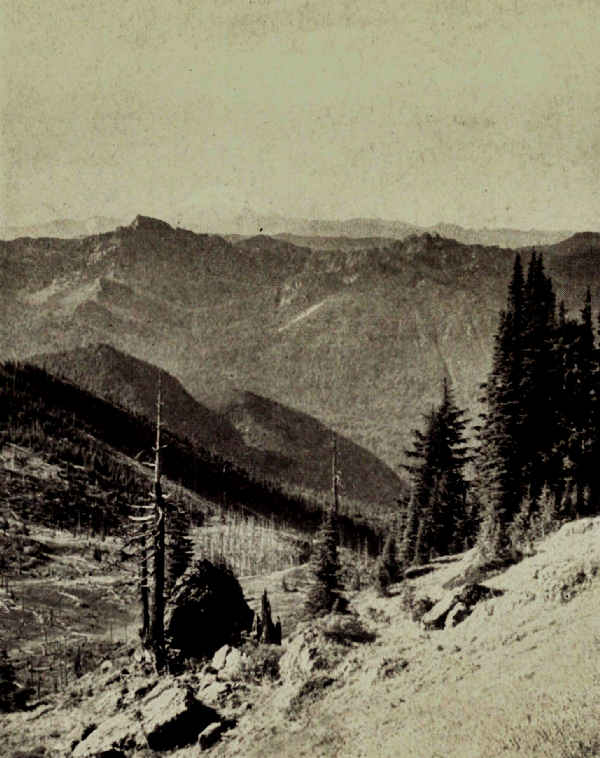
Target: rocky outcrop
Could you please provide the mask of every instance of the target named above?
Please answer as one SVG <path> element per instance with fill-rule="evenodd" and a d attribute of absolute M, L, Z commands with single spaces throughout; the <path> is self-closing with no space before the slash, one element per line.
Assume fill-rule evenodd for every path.
<path fill-rule="evenodd" d="M 447 626 L 454 626 L 465 618 L 471 613 L 474 606 L 481 601 L 501 595 L 502 591 L 479 584 L 466 584 L 458 592 L 449 592 L 436 603 L 421 619 L 423 626 L 427 629 L 441 629 Z"/>
<path fill-rule="evenodd" d="M 133 230 L 143 230 L 151 232 L 173 233 L 173 228 L 166 222 L 160 219 L 141 215 L 138 214 L 129 226 L 129 228 Z"/>
<path fill-rule="evenodd" d="M 281 678 L 285 683 L 294 684 L 301 683 L 315 673 L 331 670 L 346 656 L 353 643 L 361 641 L 344 627 L 339 635 L 340 624 L 345 623 L 345 617 L 340 614 L 330 614 L 321 619 L 319 624 L 305 624 L 299 628 L 295 634 L 284 643 L 284 652 L 279 661 L 279 671 Z"/>
<path fill-rule="evenodd" d="M 204 728 L 219 719 L 217 712 L 197 700 L 190 687 L 169 678 L 158 683 L 143 699 L 136 708 L 129 708 L 117 713 L 92 731 L 75 747 L 72 754 L 73 758 L 95 758 L 102 755 L 110 755 L 111 751 L 128 751 L 147 748 L 156 751 L 170 750 L 193 743 Z"/>
<path fill-rule="evenodd" d="M 315 630 L 308 628 L 304 632 L 297 634 L 287 643 L 285 651 L 279 662 L 279 668 L 282 679 L 293 682 L 303 680 L 309 676 L 316 670 L 326 667 L 323 652 L 324 648 L 323 641 Z"/>
<path fill-rule="evenodd" d="M 143 735 L 138 735 L 139 729 L 131 713 L 122 713 L 109 718 L 93 731 L 75 747 L 72 753 L 73 758 L 95 758 L 99 755 L 104 755 L 110 751 L 127 750 L 145 746 Z"/>

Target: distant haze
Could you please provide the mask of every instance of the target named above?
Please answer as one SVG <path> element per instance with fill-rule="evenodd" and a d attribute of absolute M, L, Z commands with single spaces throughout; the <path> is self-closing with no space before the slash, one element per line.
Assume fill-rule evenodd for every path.
<path fill-rule="evenodd" d="M 0 226 L 25 226 L 54 220 L 99 217 L 130 219 L 138 212 L 165 218 L 175 224 L 224 230 L 235 219 L 250 234 L 258 217 L 278 214 L 293 218 L 387 218 L 429 227 L 444 221 L 472 228 L 491 227 L 555 230 L 600 229 L 600 6 L 595 0 L 458 0 L 369 0 L 225 0 L 141 0 L 82 3 L 71 0 L 2 0 Z"/>

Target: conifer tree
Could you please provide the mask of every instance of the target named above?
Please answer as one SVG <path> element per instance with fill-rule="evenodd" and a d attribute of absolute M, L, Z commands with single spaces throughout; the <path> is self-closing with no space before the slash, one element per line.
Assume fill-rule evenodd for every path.
<path fill-rule="evenodd" d="M 465 426 L 464 413 L 456 406 L 448 380 L 444 379 L 442 389 L 442 401 L 439 407 L 425 416 L 425 431 L 415 430 L 413 448 L 405 452 L 414 462 L 406 466 L 413 480 L 413 495 L 406 520 L 406 528 L 401 552 L 403 561 L 416 562 L 426 561 L 435 556 L 462 550 L 467 537 L 466 492 L 467 488 L 464 476 L 464 467 L 468 458 L 464 435 Z"/>
<path fill-rule="evenodd" d="M 313 547 L 311 565 L 313 580 L 308 592 L 305 607 L 307 614 L 314 616 L 324 615 L 332 610 L 341 600 L 339 573 L 338 545 L 339 541 L 337 525 L 338 493 L 337 446 L 334 436 L 333 441 L 332 466 L 332 502 L 330 507 L 324 515 L 321 526 Z"/>
<path fill-rule="evenodd" d="M 526 455 L 522 431 L 523 423 L 521 388 L 523 376 L 524 324 L 524 284 L 520 256 L 516 255 L 513 270 L 513 276 L 510 284 L 507 310 L 500 314 L 500 325 L 495 340 L 492 369 L 487 382 L 484 386 L 484 410 L 479 437 L 479 449 L 476 463 L 478 496 L 482 512 L 482 520 L 479 541 L 484 554 L 491 560 L 508 554 L 510 546 L 509 526 L 520 510 L 525 492 L 524 466 Z"/>
<path fill-rule="evenodd" d="M 18 688 L 15 671 L 13 666 L 8 657 L 6 649 L 0 650 L 0 712 L 8 712 L 14 710 L 16 706 L 16 695 Z"/>
<path fill-rule="evenodd" d="M 380 557 L 377 564 L 376 571 L 376 584 L 379 594 L 384 595 L 388 594 L 389 585 L 398 581 L 400 570 L 397 553 L 394 533 L 390 532 L 387 537 Z"/>
<path fill-rule="evenodd" d="M 312 616 L 318 616 L 330 612 L 340 597 L 339 566 L 338 555 L 338 540 L 336 518 L 331 508 L 325 516 L 313 548 L 312 568 L 313 580 L 308 592 L 306 602 L 306 612 Z"/>
<path fill-rule="evenodd" d="M 484 389 L 485 410 L 482 419 L 477 462 L 478 498 L 481 506 L 482 526 L 479 543 L 490 558 L 515 554 L 519 543 L 540 532 L 540 524 L 556 520 L 560 503 L 568 502 L 572 488 L 576 493 L 575 511 L 583 512 L 594 479 L 593 452 L 596 406 L 596 358 L 592 325 L 591 296 L 587 294 L 580 322 L 569 319 L 562 301 L 557 319 L 552 281 L 545 273 L 542 256 L 533 252 L 525 283 L 517 254 L 509 291 L 507 309 L 501 315 L 495 345 L 492 369 Z"/>
<path fill-rule="evenodd" d="M 415 556 L 415 548 L 417 535 L 419 524 L 416 499 L 413 493 L 408 503 L 404 524 L 399 554 L 399 563 L 403 571 L 411 565 Z"/>
<path fill-rule="evenodd" d="M 598 377 L 598 358 L 594 343 L 591 294 L 588 288 L 578 322 L 567 320 L 564 329 L 565 336 L 563 358 L 563 416 L 565 440 L 566 465 L 574 491 L 574 507 L 576 515 L 587 515 L 593 511 L 592 502 L 597 491 L 597 459 L 598 447 L 597 443 L 598 401 L 597 387 Z"/>
<path fill-rule="evenodd" d="M 542 255 L 531 254 L 524 294 L 524 308 L 522 338 L 522 368 L 520 401 L 521 430 L 518 445 L 523 451 L 522 470 L 524 497 L 520 511 L 519 527 L 522 532 L 527 531 L 531 519 L 536 519 L 540 504 L 540 497 L 544 487 L 554 487 L 557 483 L 561 466 L 559 451 L 560 424 L 559 419 L 560 367 L 556 349 L 556 331 L 555 298 L 550 277 L 545 275 Z"/>
<path fill-rule="evenodd" d="M 193 556 L 193 545 L 189 535 L 190 519 L 182 507 L 177 504 L 173 503 L 168 506 L 167 515 L 166 546 L 166 561 L 165 592 L 167 597 L 170 595 L 177 580 L 191 564 Z"/>

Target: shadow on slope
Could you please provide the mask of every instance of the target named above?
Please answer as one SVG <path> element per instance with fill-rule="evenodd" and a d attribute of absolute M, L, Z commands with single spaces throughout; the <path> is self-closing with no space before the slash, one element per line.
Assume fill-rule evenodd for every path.
<path fill-rule="evenodd" d="M 173 376 L 151 364 L 128 355 L 107 344 L 99 344 L 61 353 L 38 356 L 32 360 L 50 373 L 60 376 L 109 401 L 152 420 L 156 411 L 157 378 L 160 372 L 163 402 L 163 418 L 167 428 L 242 468 L 258 481 L 272 482 L 292 494 L 309 495 L 319 500 L 327 499 L 331 483 L 331 430 L 312 416 L 250 392 L 236 392 L 219 411 L 213 411 L 193 398 Z M 338 436 L 338 442 L 344 510 L 355 517 L 375 515 L 378 505 L 389 512 L 403 490 L 404 484 L 391 469 L 371 453 L 344 437 Z"/>
<path fill-rule="evenodd" d="M 242 437 L 250 456 L 249 465 L 253 459 L 260 461 L 261 468 L 267 475 L 301 489 L 311 487 L 328 495 L 331 485 L 332 430 L 312 416 L 251 392 L 240 391 L 233 393 L 220 411 Z M 376 504 L 387 505 L 388 512 L 405 489 L 405 483 L 381 460 L 364 448 L 343 436 L 335 434 L 338 452 L 338 469 L 341 479 L 340 494 L 342 499 L 356 503 L 351 512 L 354 517 L 360 516 L 360 502 L 365 512 L 372 516 Z"/>

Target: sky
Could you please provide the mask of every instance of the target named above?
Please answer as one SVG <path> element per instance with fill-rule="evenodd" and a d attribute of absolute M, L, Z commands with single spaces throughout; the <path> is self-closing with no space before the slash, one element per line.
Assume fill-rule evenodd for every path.
<path fill-rule="evenodd" d="M 380 217 L 427 226 L 443 222 L 474 226 L 600 231 L 600 3 L 596 0 L 353 0 L 43 0 L 0 0 L 2 17 L 0 72 L 0 225 L 14 225 L 104 215 L 126 218 L 141 213 L 184 222 L 214 214 L 227 218 L 249 208 L 259 213 L 321 218 Z"/>

